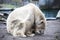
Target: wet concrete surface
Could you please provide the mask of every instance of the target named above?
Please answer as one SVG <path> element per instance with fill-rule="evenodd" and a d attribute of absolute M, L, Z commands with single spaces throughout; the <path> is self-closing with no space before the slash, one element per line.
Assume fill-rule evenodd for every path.
<path fill-rule="evenodd" d="M 60 40 L 60 19 L 57 20 L 49 20 L 47 21 L 47 25 L 45 31 L 43 35 L 36 35 L 33 37 L 28 37 L 24 38 L 18 37 L 14 37 L 8 33 L 7 34 L 6 25 L 2 23 L 0 23 L 0 40 Z"/>

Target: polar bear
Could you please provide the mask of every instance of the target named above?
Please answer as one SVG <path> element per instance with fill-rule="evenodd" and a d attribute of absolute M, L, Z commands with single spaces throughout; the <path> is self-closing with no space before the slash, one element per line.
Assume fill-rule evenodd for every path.
<path fill-rule="evenodd" d="M 36 32 L 36 33 L 40 33 L 41 30 L 43 30 L 44 32 L 46 20 L 44 15 L 40 9 L 34 4 L 32 3 L 30 3 L 22 7 L 17 8 L 9 14 L 8 18 L 7 19 L 7 23 L 6 21 L 7 25 L 7 29 L 8 33 L 10 33 L 14 36 L 19 36 L 24 37 L 29 36 L 33 36 L 36 35 L 32 33 L 32 30 Z M 34 27 L 32 26 L 35 25 Z"/>

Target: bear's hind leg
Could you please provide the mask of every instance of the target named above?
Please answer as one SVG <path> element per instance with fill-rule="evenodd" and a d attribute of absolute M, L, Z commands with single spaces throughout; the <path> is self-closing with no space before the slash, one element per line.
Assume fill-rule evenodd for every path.
<path fill-rule="evenodd" d="M 18 37 L 25 37 L 27 36 L 23 33 L 25 32 L 18 31 L 14 33 L 13 32 L 13 36 Z"/>

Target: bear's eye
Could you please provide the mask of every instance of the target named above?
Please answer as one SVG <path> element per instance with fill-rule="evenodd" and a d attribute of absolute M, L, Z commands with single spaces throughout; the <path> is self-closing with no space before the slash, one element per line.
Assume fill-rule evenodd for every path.
<path fill-rule="evenodd" d="M 40 25 L 40 22 L 35 23 L 38 25 Z"/>

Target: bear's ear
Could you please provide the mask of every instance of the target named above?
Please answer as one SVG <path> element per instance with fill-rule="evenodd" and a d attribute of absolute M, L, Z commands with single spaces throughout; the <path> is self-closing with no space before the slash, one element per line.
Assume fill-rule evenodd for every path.
<path fill-rule="evenodd" d="M 37 23 L 39 25 L 43 23 L 45 21 L 41 20 Z"/>
<path fill-rule="evenodd" d="M 41 20 L 41 23 L 43 23 L 43 20 Z"/>

